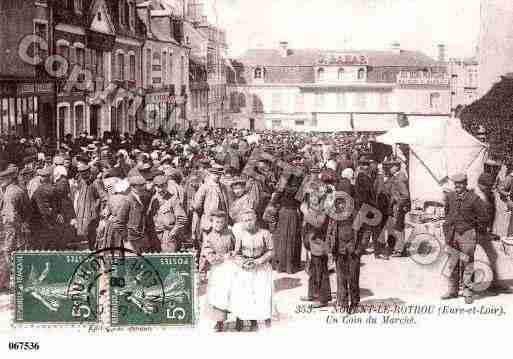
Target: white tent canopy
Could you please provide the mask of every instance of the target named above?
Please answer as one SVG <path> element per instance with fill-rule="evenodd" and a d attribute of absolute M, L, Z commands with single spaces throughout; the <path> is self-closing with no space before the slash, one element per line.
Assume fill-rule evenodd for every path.
<path fill-rule="evenodd" d="M 487 155 L 487 146 L 465 131 L 456 121 L 441 119 L 431 121 L 422 121 L 406 127 L 393 129 L 383 135 L 378 137 L 376 141 L 392 145 L 398 143 L 410 144 L 409 183 L 412 200 L 431 201 L 443 202 L 443 189 L 447 184 L 447 179 L 457 173 L 466 173 L 469 179 L 469 187 L 476 186 L 478 178 L 482 172 Z"/>

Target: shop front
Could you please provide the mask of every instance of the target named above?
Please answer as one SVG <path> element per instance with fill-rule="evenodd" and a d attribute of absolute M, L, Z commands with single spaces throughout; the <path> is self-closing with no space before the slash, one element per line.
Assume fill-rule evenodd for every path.
<path fill-rule="evenodd" d="M 145 97 L 145 109 L 144 113 L 145 119 L 143 122 L 147 130 L 161 129 L 168 133 L 171 129 L 183 126 L 182 122 L 184 117 L 185 98 L 181 96 L 174 96 L 173 92 L 161 92 L 147 93 Z"/>
<path fill-rule="evenodd" d="M 54 115 L 54 104 L 53 83 L 45 83 L 23 82 L 11 80 L 7 81 L 0 80 L 0 132 L 4 135 L 9 134 L 24 137 L 53 137 L 55 127 L 53 123 Z"/>

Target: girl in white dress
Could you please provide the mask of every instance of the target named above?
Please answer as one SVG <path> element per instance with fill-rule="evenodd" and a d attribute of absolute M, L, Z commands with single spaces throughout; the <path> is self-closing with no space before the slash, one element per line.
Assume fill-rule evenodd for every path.
<path fill-rule="evenodd" d="M 215 331 L 220 332 L 224 330 L 224 322 L 227 317 L 230 295 L 232 283 L 231 279 L 236 268 L 232 258 L 235 241 L 234 236 L 231 230 L 227 228 L 226 215 L 225 211 L 214 211 L 211 216 L 212 224 L 212 231 L 206 235 L 202 248 L 202 255 L 208 263 L 210 268 L 208 274 L 207 301 L 210 307 L 210 314 L 216 321 Z"/>
<path fill-rule="evenodd" d="M 234 227 L 235 243 L 235 262 L 237 266 L 233 278 L 230 299 L 230 311 L 237 317 L 236 326 L 237 331 L 242 330 L 244 320 L 251 320 L 251 330 L 257 330 L 257 320 L 264 320 L 266 325 L 270 327 L 272 312 L 272 295 L 273 287 L 272 268 L 269 262 L 273 256 L 273 241 L 269 231 L 259 228 L 256 224 L 257 219 L 256 214 L 253 210 L 248 210 L 240 214 L 239 221 Z"/>

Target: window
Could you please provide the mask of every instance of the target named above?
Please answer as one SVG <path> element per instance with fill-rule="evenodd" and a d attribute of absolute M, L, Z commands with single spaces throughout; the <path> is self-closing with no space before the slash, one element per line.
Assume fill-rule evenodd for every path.
<path fill-rule="evenodd" d="M 124 19 L 125 13 L 125 9 L 124 11 L 125 5 L 125 0 L 119 0 L 118 4 L 119 16 L 119 21 L 121 25 L 124 25 L 126 22 L 125 17 Z"/>
<path fill-rule="evenodd" d="M 338 111 L 344 110 L 346 106 L 346 94 L 343 92 L 338 92 L 336 95 L 336 106 Z"/>
<path fill-rule="evenodd" d="M 344 76 L 344 69 L 342 68 L 341 67 L 338 71 L 338 80 L 341 81 L 343 80 Z"/>
<path fill-rule="evenodd" d="M 236 93 L 231 93 L 230 98 L 230 107 L 231 111 L 236 113 L 239 112 L 240 112 L 238 94 Z"/>
<path fill-rule="evenodd" d="M 253 112 L 256 113 L 263 113 L 264 111 L 264 107 L 262 102 L 259 96 L 255 94 L 254 93 L 252 98 L 253 102 Z"/>
<path fill-rule="evenodd" d="M 60 55 L 69 60 L 70 56 L 70 51 L 69 46 L 65 45 L 59 45 L 58 47 L 58 51 L 59 55 Z"/>
<path fill-rule="evenodd" d="M 272 95 L 272 111 L 275 112 L 281 112 L 282 106 L 282 97 L 280 92 L 274 92 Z"/>
<path fill-rule="evenodd" d="M 152 63 L 152 71 L 161 71 L 161 55 L 159 52 L 155 52 L 154 54 L 153 52 Z"/>
<path fill-rule="evenodd" d="M 318 81 L 324 81 L 324 73 L 325 73 L 323 68 L 319 68 L 317 72 L 318 76 Z"/>
<path fill-rule="evenodd" d="M 125 2 L 124 5 L 124 24 L 128 26 L 131 21 L 130 20 L 130 9 L 131 5 L 127 2 Z"/>
<path fill-rule="evenodd" d="M 98 21 L 102 21 L 102 15 L 100 11 L 97 13 L 97 19 Z"/>
<path fill-rule="evenodd" d="M 133 54 L 131 54 L 130 57 L 130 80 L 132 81 L 136 81 L 136 56 Z"/>
<path fill-rule="evenodd" d="M 155 84 L 161 84 L 162 81 L 161 77 L 155 77 L 152 79 L 152 83 Z"/>
<path fill-rule="evenodd" d="M 167 67 L 167 51 L 163 51 L 162 60 L 162 77 L 164 81 L 164 83 L 168 82 L 167 79 L 166 75 Z"/>
<path fill-rule="evenodd" d="M 363 80 L 365 77 L 365 70 L 362 68 L 361 67 L 358 71 L 357 75 L 357 79 L 359 80 Z"/>
<path fill-rule="evenodd" d="M 103 53 L 101 50 L 97 50 L 91 55 L 96 57 L 95 64 L 96 62 L 96 73 L 100 75 L 104 74 L 103 73 Z"/>
<path fill-rule="evenodd" d="M 272 127 L 274 128 L 281 127 L 281 120 L 272 120 Z"/>
<path fill-rule="evenodd" d="M 120 80 L 124 80 L 124 70 L 125 66 L 124 55 L 123 53 L 119 53 L 117 56 L 117 62 L 118 68 L 117 79 Z"/>
<path fill-rule="evenodd" d="M 78 47 L 75 49 L 76 53 L 76 61 L 79 66 L 83 68 L 85 65 L 85 52 L 84 48 Z"/>
<path fill-rule="evenodd" d="M 438 93 L 432 93 L 430 94 L 429 103 L 431 108 L 436 108 L 439 106 L 440 98 L 440 94 Z"/>
<path fill-rule="evenodd" d="M 135 4 L 131 2 L 130 1 L 128 5 L 129 11 L 129 24 L 131 29 L 134 30 L 135 28 Z"/>
<path fill-rule="evenodd" d="M 75 130 L 77 135 L 84 130 L 84 106 L 82 105 L 76 105 L 75 108 Z"/>
<path fill-rule="evenodd" d="M 147 49 L 146 52 L 146 77 L 147 85 L 149 86 L 151 81 L 152 73 L 152 66 L 151 62 L 152 58 L 151 53 L 151 49 Z"/>
<path fill-rule="evenodd" d="M 48 41 L 48 27 L 46 23 L 35 22 L 34 27 L 34 32 L 36 36 L 38 36 L 46 41 Z M 46 57 L 46 53 L 45 55 L 46 50 L 41 49 L 39 45 L 38 44 L 34 44 L 34 52 L 35 50 L 34 56 L 38 56 L 42 59 Z"/>
<path fill-rule="evenodd" d="M 239 106 L 242 108 L 246 107 L 246 100 L 245 95 L 241 93 L 239 96 Z"/>
<path fill-rule="evenodd" d="M 387 111 L 389 108 L 389 94 L 387 93 L 380 93 L 379 98 L 380 109 L 383 111 Z"/>
<path fill-rule="evenodd" d="M 173 82 L 173 55 L 171 51 L 169 54 L 169 73 L 168 75 L 170 79 L 170 82 Z"/>
<path fill-rule="evenodd" d="M 296 106 L 296 111 L 294 112 L 302 113 L 300 112 L 305 112 L 304 95 L 303 93 L 300 93 L 296 94 L 296 103 L 295 108 Z"/>
<path fill-rule="evenodd" d="M 324 106 L 325 101 L 325 97 L 324 93 L 320 92 L 315 94 L 315 106 L 317 111 L 322 111 Z"/>
<path fill-rule="evenodd" d="M 182 86 L 186 85 L 185 70 L 185 60 L 184 56 L 181 56 L 181 65 L 180 69 L 181 73 L 181 84 Z"/>
<path fill-rule="evenodd" d="M 261 67 L 257 67 L 254 71 L 254 79 L 262 79 L 262 69 Z"/>
<path fill-rule="evenodd" d="M 303 126 L 305 125 L 305 121 L 303 120 L 295 120 L 295 125 L 298 126 Z"/>
<path fill-rule="evenodd" d="M 360 92 L 356 94 L 357 106 L 360 110 L 365 110 L 367 105 L 367 98 L 365 93 L 364 92 Z"/>

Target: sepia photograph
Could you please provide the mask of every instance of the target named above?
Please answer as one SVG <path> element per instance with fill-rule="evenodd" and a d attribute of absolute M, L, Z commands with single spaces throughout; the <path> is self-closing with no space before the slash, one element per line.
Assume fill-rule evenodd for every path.
<path fill-rule="evenodd" d="M 0 332 L 7 355 L 22 351 L 54 353 L 54 339 L 73 347 L 83 338 L 95 348 L 123 337 L 127 355 L 138 340 L 202 340 L 209 343 L 236 335 L 257 348 L 256 338 L 271 337 L 283 346 L 281 333 L 294 340 L 321 340 L 325 332 L 348 340 L 349 333 L 368 338 L 390 330 L 439 329 L 445 339 L 462 329 L 503 332 L 513 318 L 513 2 L 503 0 L 33 0 L 0 0 Z M 183 344 L 184 351 L 209 354 L 208 344 L 200 348 Z"/>

